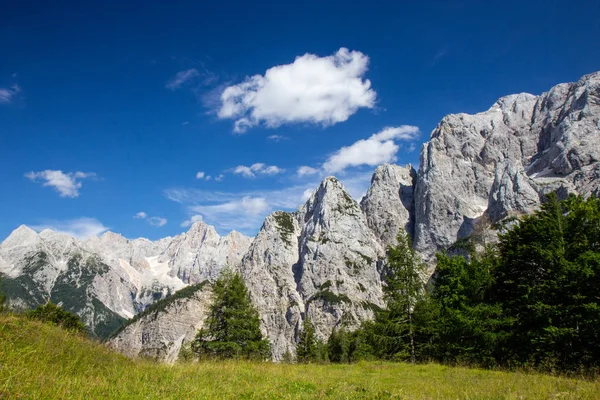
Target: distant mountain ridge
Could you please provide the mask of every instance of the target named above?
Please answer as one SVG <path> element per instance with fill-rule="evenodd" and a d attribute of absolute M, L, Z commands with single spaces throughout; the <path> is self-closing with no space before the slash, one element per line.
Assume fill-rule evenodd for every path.
<path fill-rule="evenodd" d="M 188 233 L 155 242 L 128 244 L 118 237 L 93 238 L 90 246 L 74 243 L 85 252 L 77 266 L 91 257 L 91 267 L 98 270 L 91 292 L 110 310 L 122 317 L 127 313 L 115 311 L 118 306 L 133 314 L 146 305 L 185 285 L 214 279 L 224 264 L 232 265 L 242 274 L 261 317 L 261 329 L 271 342 L 274 359 L 279 360 L 287 350 L 294 353 L 302 320 L 311 318 L 320 339 L 326 339 L 335 327 L 345 326 L 351 329 L 373 316 L 374 310 L 383 306 L 381 270 L 386 247 L 394 242 L 399 229 L 405 229 L 413 239 L 415 248 L 432 264 L 435 252 L 508 216 L 526 214 L 536 209 L 548 192 L 600 195 L 600 72 L 582 77 L 577 83 L 560 84 L 540 96 L 521 94 L 502 97 L 489 110 L 475 115 L 459 114 L 445 116 L 422 148 L 418 173 L 412 166 L 381 165 L 374 172 L 370 187 L 359 205 L 335 177 L 326 177 L 306 203 L 293 213 L 278 211 L 268 216 L 254 240 L 235 233 L 220 238 L 211 226 L 195 224 Z M 180 299 L 130 324 L 111 340 L 111 345 L 127 354 L 152 354 L 158 358 L 173 361 L 182 346 L 202 324 L 210 299 L 208 289 Z M 36 236 L 24 230 L 12 235 L 0 245 L 0 273 L 40 286 L 39 293 L 52 292 L 56 275 L 66 276 L 73 281 L 77 267 L 65 267 L 54 249 L 48 259 L 35 258 L 43 249 L 41 236 L 55 236 L 44 232 Z M 114 299 L 128 290 L 132 301 Z M 62 238 L 68 249 L 72 241 Z M 87 318 L 88 326 L 95 318 Z"/>
<path fill-rule="evenodd" d="M 252 240 L 237 232 L 220 237 L 213 228 L 201 222 L 195 222 L 186 233 L 152 242 L 146 239 L 129 240 L 120 235 L 110 232 L 81 241 L 62 233 L 46 230 L 39 233 L 23 225 L 15 230 L 0 245 L 0 272 L 3 276 L 2 289 L 8 296 L 12 306 L 18 308 L 30 308 L 50 300 L 80 315 L 94 334 L 104 337 L 119 327 L 124 320 L 132 317 L 150 304 L 188 285 L 216 277 L 225 265 L 238 263 Z"/>

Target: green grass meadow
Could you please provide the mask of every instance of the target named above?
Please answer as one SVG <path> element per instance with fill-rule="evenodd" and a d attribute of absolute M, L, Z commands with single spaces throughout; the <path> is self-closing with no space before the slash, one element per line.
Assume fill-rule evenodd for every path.
<path fill-rule="evenodd" d="M 372 362 L 349 365 L 292 365 L 236 361 L 177 364 L 172 366 L 154 363 L 146 360 L 131 360 L 109 350 L 103 345 L 64 331 L 56 327 L 9 314 L 2 314 L 0 318 L 0 399 L 97 399 L 294 399 L 330 398 L 339 399 L 600 399 L 600 382 L 520 372 L 502 372 L 443 366 L 435 364 L 412 364 Z"/>

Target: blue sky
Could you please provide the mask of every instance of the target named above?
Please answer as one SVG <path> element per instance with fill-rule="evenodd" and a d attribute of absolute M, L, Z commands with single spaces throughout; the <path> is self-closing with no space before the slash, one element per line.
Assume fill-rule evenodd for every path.
<path fill-rule="evenodd" d="M 474 113 L 488 109 L 499 96 L 520 92 L 541 93 L 557 83 L 577 80 L 580 76 L 600 69 L 600 4 L 596 1 L 525 1 L 253 2 L 61 2 L 1 2 L 0 24 L 0 239 L 20 225 L 51 227 L 84 236 L 110 229 L 131 238 L 142 236 L 154 239 L 183 232 L 191 221 L 202 219 L 224 234 L 233 228 L 250 235 L 257 232 L 265 215 L 276 209 L 295 209 L 325 175 L 336 174 L 357 198 L 365 191 L 375 164 L 381 161 L 418 164 L 419 147 L 444 115 L 459 112 Z"/>

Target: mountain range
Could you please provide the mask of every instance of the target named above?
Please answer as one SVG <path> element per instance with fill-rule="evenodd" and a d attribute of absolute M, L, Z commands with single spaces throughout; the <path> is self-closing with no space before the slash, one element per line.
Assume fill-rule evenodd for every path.
<path fill-rule="evenodd" d="M 568 194 L 600 195 L 600 71 L 572 83 L 559 84 L 540 96 L 521 94 L 502 97 L 487 111 L 476 114 L 452 114 L 443 118 L 422 148 L 418 172 L 413 166 L 381 165 L 374 172 L 369 189 L 359 204 L 335 177 L 326 177 L 305 204 L 293 213 L 278 211 L 268 216 L 254 239 L 236 232 L 220 237 L 213 227 L 196 221 L 186 233 L 152 242 L 145 239 L 130 240 L 110 232 L 82 241 L 48 229 L 38 233 L 22 225 L 0 244 L 0 269 L 2 288 L 13 307 L 29 308 L 50 300 L 81 316 L 95 336 L 105 337 L 121 327 L 109 340 L 109 345 L 130 356 L 145 355 L 174 362 L 181 348 L 202 325 L 210 302 L 210 286 L 203 283 L 213 281 L 226 265 L 242 273 L 261 318 L 261 331 L 271 341 L 273 358 L 278 361 L 287 350 L 293 354 L 303 320 L 310 317 L 319 338 L 326 339 L 334 328 L 343 325 L 350 329 L 373 317 L 374 311 L 384 306 L 381 273 L 386 247 L 394 243 L 398 230 L 405 229 L 433 272 L 436 252 L 475 232 L 490 232 L 491 225 L 508 217 L 523 215 L 534 211 L 551 191 L 563 198 Z"/>

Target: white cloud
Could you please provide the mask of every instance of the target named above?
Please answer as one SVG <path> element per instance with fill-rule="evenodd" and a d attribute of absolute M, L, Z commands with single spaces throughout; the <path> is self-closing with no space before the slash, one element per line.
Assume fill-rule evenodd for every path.
<path fill-rule="evenodd" d="M 96 173 L 87 173 L 78 171 L 76 172 L 64 173 L 60 170 L 43 170 L 45 171 L 34 172 L 32 171 L 25 174 L 25 177 L 35 182 L 38 181 L 42 181 L 44 186 L 49 186 L 54 188 L 58 192 L 61 197 L 69 197 L 73 198 L 79 196 L 79 190 L 82 186 L 81 179 L 95 177 Z"/>
<path fill-rule="evenodd" d="M 219 182 L 223 180 L 225 176 L 222 174 L 220 174 L 214 178 L 216 182 L 217 181 Z"/>
<path fill-rule="evenodd" d="M 200 215 L 206 223 L 214 225 L 220 233 L 224 234 L 232 230 L 237 230 L 248 235 L 254 235 L 263 223 L 265 217 L 271 212 L 277 210 L 294 210 L 305 201 L 302 194 L 306 190 L 314 191 L 319 182 L 312 182 L 299 186 L 295 186 L 274 190 L 261 190 L 236 193 L 201 190 L 197 189 L 171 189 L 164 192 L 165 196 L 171 200 L 186 206 L 191 218 L 183 223 L 188 226 L 195 221 L 194 216 Z"/>
<path fill-rule="evenodd" d="M 206 173 L 202 171 L 198 171 L 196 175 L 196 179 L 209 181 L 213 178 L 211 176 L 206 174 Z"/>
<path fill-rule="evenodd" d="M 275 175 L 284 172 L 285 170 L 280 168 L 276 166 L 268 166 L 263 170 L 258 172 L 268 175 Z"/>
<path fill-rule="evenodd" d="M 403 125 L 398 127 L 388 127 L 366 139 L 360 140 L 349 146 L 343 147 L 327 159 L 322 168 L 328 173 L 334 173 L 342 171 L 349 167 L 363 165 L 376 166 L 383 163 L 396 161 L 396 156 L 400 147 L 393 141 L 398 140 L 413 140 L 418 137 L 419 129 L 414 126 Z"/>
<path fill-rule="evenodd" d="M 198 70 L 194 68 L 178 72 L 172 79 L 167 82 L 166 88 L 173 90 L 180 88 L 184 84 L 189 81 L 199 76 L 200 74 Z"/>
<path fill-rule="evenodd" d="M 167 224 L 167 220 L 166 218 L 156 217 L 150 217 L 148 218 L 147 219 L 148 223 L 153 226 L 161 227 Z"/>
<path fill-rule="evenodd" d="M 264 75 L 256 75 L 247 78 L 244 82 L 225 88 L 220 97 L 220 107 L 217 114 L 220 119 L 234 119 L 234 131 L 240 133 L 263 122 L 267 127 L 274 128 L 287 123 L 311 123 L 328 126 L 345 121 L 360 108 L 374 108 L 377 93 L 371 87 L 370 81 L 363 78 L 368 68 L 369 58 L 361 52 L 340 48 L 334 55 L 323 57 L 307 54 L 297 57 L 293 63 L 273 67 L 267 70 Z"/>
<path fill-rule="evenodd" d="M 232 230 L 236 230 L 250 236 L 255 235 L 267 215 L 274 211 L 279 210 L 293 211 L 306 202 L 318 187 L 320 182 L 320 178 L 316 178 L 303 184 L 271 190 L 263 190 L 247 191 L 238 193 L 184 188 L 166 190 L 164 194 L 169 199 L 183 205 L 189 213 L 189 219 L 183 222 L 182 226 L 186 227 L 199 220 L 216 227 L 220 234 L 225 234 Z M 370 184 L 372 171 L 348 174 L 341 179 L 346 189 L 351 196 L 358 200 L 365 194 Z"/>
<path fill-rule="evenodd" d="M 191 209 L 201 215 L 205 214 L 212 215 L 227 214 L 235 211 L 247 215 L 255 215 L 263 213 L 264 211 L 268 209 L 268 204 L 265 198 L 245 196 L 240 200 L 230 201 L 222 204 L 203 206 L 195 206 Z"/>
<path fill-rule="evenodd" d="M 31 228 L 39 232 L 45 229 L 50 229 L 58 232 L 62 232 L 74 237 L 81 239 L 83 239 L 94 236 L 98 236 L 109 229 L 108 227 L 104 226 L 101 222 L 94 218 L 81 217 L 83 218 L 60 221 L 47 221 L 38 225 L 32 225 Z"/>
<path fill-rule="evenodd" d="M 275 175 L 283 172 L 286 170 L 275 166 L 268 166 L 263 163 L 256 163 L 250 166 L 241 165 L 232 169 L 233 173 L 236 174 L 241 175 L 247 178 L 253 178 L 257 175 Z"/>
<path fill-rule="evenodd" d="M 314 190 L 312 189 L 307 189 L 303 192 L 302 197 L 302 199 L 304 202 L 308 200 L 312 195 L 314 192 Z"/>
<path fill-rule="evenodd" d="M 241 174 L 242 176 L 249 177 L 254 177 L 255 175 L 251 168 L 246 166 L 241 165 L 233 169 L 233 173 L 236 174 Z"/>
<path fill-rule="evenodd" d="M 297 175 L 301 177 L 304 176 L 308 176 L 313 175 L 318 173 L 319 171 L 318 169 L 307 166 L 302 166 L 297 169 Z"/>
<path fill-rule="evenodd" d="M 0 104 L 10 104 L 18 94 L 22 91 L 20 87 L 17 84 L 13 85 L 9 88 L 0 88 Z"/>
<path fill-rule="evenodd" d="M 187 220 L 183 222 L 180 226 L 183 227 L 188 227 L 192 225 L 193 223 L 203 221 L 203 219 L 202 215 L 196 214 L 198 215 L 193 215 Z"/>
<path fill-rule="evenodd" d="M 189 207 L 189 211 L 193 214 L 190 220 L 183 222 L 186 226 L 190 225 L 201 217 L 203 221 L 206 221 L 228 231 L 233 230 L 238 230 L 244 232 L 255 229 L 260 226 L 265 217 L 272 209 L 268 201 L 263 197 L 257 197 L 246 196 L 224 202 L 219 204 L 201 205 L 194 205 Z"/>
<path fill-rule="evenodd" d="M 278 135 L 271 135 L 266 138 L 268 139 L 277 142 L 279 142 L 283 140 L 288 139 L 286 136 Z"/>
<path fill-rule="evenodd" d="M 138 212 L 133 218 L 146 220 L 150 225 L 154 226 L 161 227 L 167 224 L 167 219 L 165 218 L 153 216 L 153 217 L 148 216 L 148 214 L 142 211 L 143 212 Z"/>

